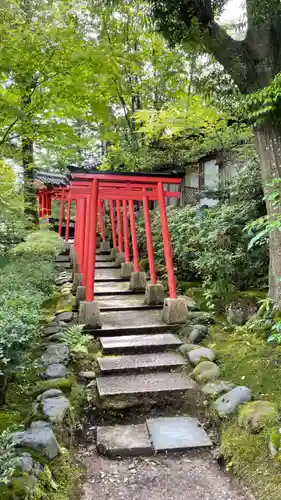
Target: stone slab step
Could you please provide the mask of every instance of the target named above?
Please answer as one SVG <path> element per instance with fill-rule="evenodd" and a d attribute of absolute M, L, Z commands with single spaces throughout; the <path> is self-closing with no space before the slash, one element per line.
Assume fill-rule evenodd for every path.
<path fill-rule="evenodd" d="M 97 384 L 98 393 L 101 398 L 106 398 L 110 396 L 127 395 L 134 395 L 153 394 L 177 392 L 184 392 L 190 390 L 197 390 L 197 385 L 190 377 L 177 373 L 154 373 L 133 375 L 113 376 L 98 377 L 96 380 Z"/>
<path fill-rule="evenodd" d="M 113 312 L 101 312 L 102 330 L 91 330 L 94 335 L 103 336 L 114 335 L 118 334 L 123 335 L 152 333 L 172 331 L 177 330 L 179 325 L 167 325 L 162 319 L 162 310 L 149 308 L 145 310 L 141 310 L 123 311 L 121 310 Z"/>
<path fill-rule="evenodd" d="M 177 348 L 183 343 L 176 336 L 170 333 L 166 333 L 164 334 L 134 335 L 123 336 L 105 337 L 100 337 L 101 344 L 104 354 L 112 354 L 132 351 L 137 351 L 138 353 L 142 351 L 152 351 L 156 352 L 160 350 L 161 351 L 168 348 Z"/>
<path fill-rule="evenodd" d="M 102 374 L 109 374 L 131 372 L 160 370 L 163 369 L 167 370 L 186 365 L 187 363 L 186 359 L 179 353 L 168 352 L 166 353 L 154 353 L 131 355 L 108 357 L 101 357 L 97 358 L 98 363 Z"/>
<path fill-rule="evenodd" d="M 94 290 L 95 296 L 113 295 L 130 295 L 133 293 L 132 292 L 129 288 L 129 282 L 125 281 L 105 281 L 101 282 L 95 282 L 94 286 Z M 144 293 L 140 291 L 140 296 L 141 294 L 144 298 Z"/>
<path fill-rule="evenodd" d="M 111 254 L 111 250 L 105 252 L 100 250 L 102 249 L 98 248 L 96 250 L 96 255 L 109 255 Z"/>
<path fill-rule="evenodd" d="M 207 447 L 211 447 L 212 443 L 203 427 L 201 425 L 198 419 L 190 417 L 167 417 L 165 418 L 156 418 L 147 420 L 147 425 L 153 448 L 156 451 L 185 451 L 189 449 Z"/>
<path fill-rule="evenodd" d="M 115 262 L 107 261 L 96 261 L 95 269 L 119 269 L 120 271 L 120 266 L 116 265 Z"/>
<path fill-rule="evenodd" d="M 119 425 L 104 427 L 97 427 L 97 449 L 100 454 L 106 455 L 112 457 L 123 456 L 130 456 L 151 455 L 153 451 L 146 424 L 141 424 L 137 425 Z"/>
<path fill-rule="evenodd" d="M 110 255 L 97 254 L 96 257 L 96 262 L 112 262 L 112 260 L 110 256 Z"/>
<path fill-rule="evenodd" d="M 121 270 L 117 268 L 118 269 L 111 268 L 113 269 L 96 269 L 95 272 L 95 282 L 99 282 L 118 281 L 131 281 L 128 279 L 124 280 L 120 278 L 120 276 Z"/>
<path fill-rule="evenodd" d="M 111 295 L 100 297 L 96 299 L 99 305 L 101 311 L 111 311 L 130 310 L 134 309 L 139 310 L 158 309 L 162 309 L 163 306 L 149 306 L 144 303 L 144 295 L 136 294 L 131 293 L 130 295 Z"/>
<path fill-rule="evenodd" d="M 178 452 L 187 451 L 191 449 L 200 448 L 211 447 L 212 443 L 198 419 L 190 417 L 168 417 L 162 418 L 147 419 L 145 423 L 137 425 L 119 425 L 97 428 L 97 448 L 99 453 L 109 456 L 114 458 L 118 456 L 133 456 L 150 455 L 156 452 L 165 452 L 169 451 Z"/>

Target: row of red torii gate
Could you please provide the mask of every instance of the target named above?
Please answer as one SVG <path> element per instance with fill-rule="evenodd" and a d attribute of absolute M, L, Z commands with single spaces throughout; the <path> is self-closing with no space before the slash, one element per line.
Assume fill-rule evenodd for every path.
<path fill-rule="evenodd" d="M 69 247 L 74 270 L 74 278 L 79 296 L 79 322 L 94 328 L 102 327 L 98 301 L 95 297 L 95 278 L 97 235 L 100 231 L 101 239 L 100 253 L 108 253 L 111 249 L 111 256 L 121 267 L 121 278 L 126 279 L 130 278 L 130 289 L 134 292 L 145 291 L 145 302 L 149 305 L 163 304 L 162 320 L 169 324 L 186 322 L 187 312 L 186 300 L 177 296 L 176 285 L 166 207 L 166 198 L 180 196 L 179 191 L 167 191 L 167 185 L 179 185 L 182 181 L 182 177 L 172 174 L 143 174 L 77 170 L 69 175 L 67 186 L 56 186 L 46 182 L 37 189 L 38 209 L 40 219 L 52 216 L 52 199 L 60 200 L 60 214 L 58 232 L 61 237 L 63 226 L 65 220 L 65 243 Z M 156 201 L 160 214 L 164 253 L 168 280 L 169 297 L 165 298 L 163 285 L 157 281 L 150 215 L 150 201 Z M 146 242 L 149 267 L 149 280 L 144 272 L 140 270 L 136 223 L 135 202 L 142 206 L 145 225 Z M 107 240 L 104 218 L 105 204 L 110 214 L 112 250 Z M 74 243 L 69 245 L 69 234 L 72 205 L 76 208 Z M 132 260 L 131 262 L 130 247 L 132 251 Z"/>

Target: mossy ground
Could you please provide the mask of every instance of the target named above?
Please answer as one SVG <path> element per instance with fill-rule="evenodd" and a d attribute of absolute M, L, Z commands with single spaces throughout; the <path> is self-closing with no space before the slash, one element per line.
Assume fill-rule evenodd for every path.
<path fill-rule="evenodd" d="M 220 319 L 211 329 L 211 345 L 217 353 L 218 362 L 222 370 L 222 378 L 238 385 L 245 385 L 252 389 L 254 399 L 274 401 L 281 418 L 281 386 L 280 382 L 281 366 L 281 347 L 269 345 L 264 338 L 254 334 L 245 332 L 236 333 L 227 326 L 225 322 Z M 229 468 L 250 486 L 260 500 L 281 500 L 281 466 L 270 456 L 268 446 L 270 437 L 273 431 L 272 424 L 267 425 L 260 434 L 251 434 L 239 426 L 237 415 L 223 423 L 221 442 L 222 449 L 224 456 L 228 461 Z"/>

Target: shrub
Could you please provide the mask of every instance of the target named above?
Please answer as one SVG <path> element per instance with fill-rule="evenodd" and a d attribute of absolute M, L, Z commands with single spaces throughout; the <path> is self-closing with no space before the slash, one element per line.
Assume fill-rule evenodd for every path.
<path fill-rule="evenodd" d="M 59 251 L 61 243 L 58 236 L 47 231 L 39 231 L 29 235 L 25 243 L 21 243 L 11 252 L 9 261 L 4 268 L 0 270 L 0 300 L 1 304 L 0 315 L 0 383 L 0 404 L 4 404 L 5 394 L 10 378 L 18 371 L 24 369 L 24 361 L 28 354 L 29 345 L 38 337 L 43 302 L 52 295 L 54 276 L 53 256 Z M 45 247 L 46 252 L 42 252 Z"/>
<path fill-rule="evenodd" d="M 222 191 L 218 205 L 205 211 L 204 217 L 197 215 L 195 208 L 188 206 L 182 208 L 168 207 L 169 224 L 176 276 L 181 281 L 202 280 L 205 298 L 210 307 L 214 305 L 222 306 L 227 295 L 237 289 L 244 290 L 266 284 L 268 265 L 268 249 L 265 241 L 248 251 L 250 237 L 245 229 L 246 225 L 261 215 L 265 212 L 259 168 L 255 163 L 251 162 L 233 179 L 232 183 Z M 152 226 L 156 263 L 158 274 L 165 278 L 165 262 L 163 254 L 163 243 L 159 213 L 156 209 L 152 215 Z M 137 224 L 138 230 L 138 239 L 144 245 L 145 240 L 144 223 L 141 217 Z"/>

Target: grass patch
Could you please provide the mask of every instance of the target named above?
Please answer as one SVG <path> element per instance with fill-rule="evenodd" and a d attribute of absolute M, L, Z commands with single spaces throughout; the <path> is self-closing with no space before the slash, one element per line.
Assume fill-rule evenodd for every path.
<path fill-rule="evenodd" d="M 281 370 L 281 347 L 269 345 L 265 340 L 257 335 L 245 332 L 235 333 L 220 320 L 211 329 L 212 338 L 211 345 L 217 353 L 218 361 L 222 371 L 222 378 L 238 385 L 247 385 L 253 392 L 253 399 L 271 401 L 275 404 L 279 414 L 281 409 L 281 386 L 279 382 Z M 224 421 L 221 439 L 222 450 L 230 469 L 249 485 L 258 498 L 269 500 L 281 500 L 281 475 L 280 464 L 271 458 L 268 447 L 270 437 L 272 433 L 272 423 L 268 424 L 259 434 L 252 434 L 238 426 L 237 415 L 230 420 Z"/>

